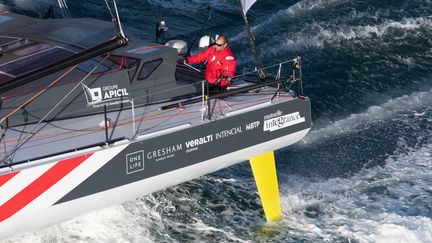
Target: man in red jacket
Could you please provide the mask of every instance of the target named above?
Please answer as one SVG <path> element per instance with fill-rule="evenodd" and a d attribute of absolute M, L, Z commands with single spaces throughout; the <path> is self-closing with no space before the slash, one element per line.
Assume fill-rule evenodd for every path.
<path fill-rule="evenodd" d="M 228 46 L 228 38 L 223 35 L 219 35 L 216 40 L 216 44 L 210 47 L 206 50 L 199 53 L 193 56 L 188 57 L 186 61 L 189 64 L 195 64 L 207 61 L 207 65 L 205 75 L 206 80 L 209 82 L 210 86 L 219 86 L 223 90 L 231 84 L 231 80 L 235 75 L 236 64 L 236 60 L 233 54 Z"/>

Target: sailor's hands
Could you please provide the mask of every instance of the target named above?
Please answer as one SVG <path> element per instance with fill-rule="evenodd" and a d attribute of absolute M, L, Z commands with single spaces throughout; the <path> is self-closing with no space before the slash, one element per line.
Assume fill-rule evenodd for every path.
<path fill-rule="evenodd" d="M 233 81 L 232 77 L 227 76 L 225 79 L 225 84 L 226 86 L 230 86 L 233 82 Z"/>

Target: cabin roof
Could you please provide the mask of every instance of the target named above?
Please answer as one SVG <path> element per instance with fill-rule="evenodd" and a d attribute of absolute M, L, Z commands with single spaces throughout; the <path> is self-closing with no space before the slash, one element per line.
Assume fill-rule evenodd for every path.
<path fill-rule="evenodd" d="M 116 31 L 112 23 L 100 20 L 87 18 L 81 19 L 35 19 L 24 16 L 11 13 L 0 14 L 0 85 L 25 74 L 35 70 L 40 69 L 72 56 L 86 48 L 90 48 L 107 41 L 116 35 Z M 175 51 L 175 49 L 143 40 L 134 39 L 133 34 L 127 34 L 131 41 L 129 45 L 114 51 L 114 55 L 128 56 L 140 59 L 153 59 Z"/>

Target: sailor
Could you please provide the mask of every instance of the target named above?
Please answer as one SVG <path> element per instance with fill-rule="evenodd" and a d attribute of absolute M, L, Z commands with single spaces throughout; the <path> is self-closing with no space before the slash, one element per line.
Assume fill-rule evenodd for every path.
<path fill-rule="evenodd" d="M 226 87 L 230 85 L 235 74 L 236 64 L 236 60 L 231 50 L 228 45 L 228 38 L 224 35 L 219 35 L 216 40 L 215 44 L 207 49 L 193 56 L 188 57 L 185 61 L 185 63 L 190 64 L 197 64 L 206 61 L 207 65 L 205 75 L 206 79 L 210 85 L 210 90 L 225 91 Z"/>

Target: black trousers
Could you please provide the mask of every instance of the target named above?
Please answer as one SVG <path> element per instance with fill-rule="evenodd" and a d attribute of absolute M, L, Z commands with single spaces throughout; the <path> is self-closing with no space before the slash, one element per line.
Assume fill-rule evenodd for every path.
<path fill-rule="evenodd" d="M 227 91 L 227 87 L 226 86 L 222 87 L 220 85 L 208 84 L 208 88 L 209 94 L 213 94 L 226 92 Z"/>

